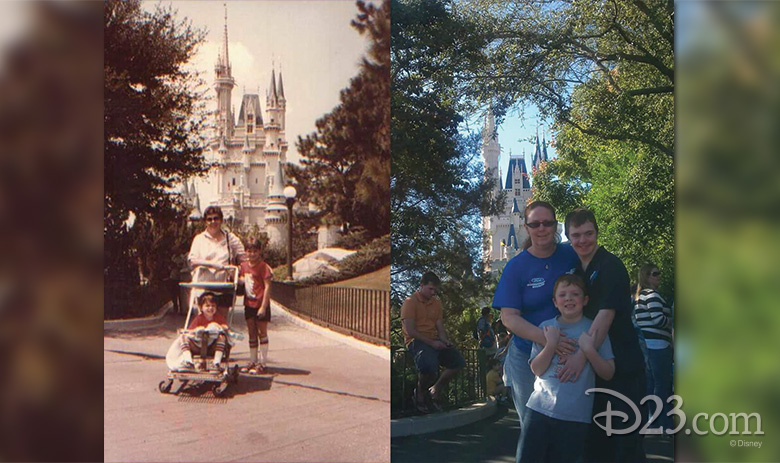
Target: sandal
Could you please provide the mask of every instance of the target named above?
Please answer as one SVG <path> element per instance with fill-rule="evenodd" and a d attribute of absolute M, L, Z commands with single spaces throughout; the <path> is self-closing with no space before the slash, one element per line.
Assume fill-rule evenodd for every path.
<path fill-rule="evenodd" d="M 255 374 L 256 370 L 257 364 L 253 362 L 251 362 L 245 366 L 240 368 L 240 372 L 242 373 L 249 374 Z"/>
<path fill-rule="evenodd" d="M 429 387 L 427 396 L 428 400 L 428 404 L 435 412 L 439 412 L 443 411 L 443 408 L 440 403 L 440 398 L 435 396 L 431 391 Z"/>

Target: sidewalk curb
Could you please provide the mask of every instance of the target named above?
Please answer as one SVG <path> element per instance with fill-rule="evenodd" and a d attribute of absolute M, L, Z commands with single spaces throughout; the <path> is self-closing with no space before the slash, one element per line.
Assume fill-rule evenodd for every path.
<path fill-rule="evenodd" d="M 165 316 L 173 308 L 173 303 L 169 301 L 161 307 L 155 315 L 148 317 L 132 319 L 108 320 L 104 321 L 104 330 L 136 330 L 157 327 L 163 324 Z"/>
<path fill-rule="evenodd" d="M 275 301 L 270 300 L 272 307 L 280 310 L 272 312 L 275 317 L 278 314 L 294 324 L 315 332 L 325 337 L 381 358 L 390 361 L 390 349 L 386 347 L 376 345 L 362 341 L 347 335 L 342 334 L 321 326 L 297 316 L 294 312 L 290 311 L 284 306 Z"/>
<path fill-rule="evenodd" d="M 391 420 L 391 438 L 423 434 L 464 426 L 491 416 L 497 409 L 495 399 L 490 398 L 485 402 L 479 403 L 463 408 L 443 413 L 436 413 L 428 415 Z"/>

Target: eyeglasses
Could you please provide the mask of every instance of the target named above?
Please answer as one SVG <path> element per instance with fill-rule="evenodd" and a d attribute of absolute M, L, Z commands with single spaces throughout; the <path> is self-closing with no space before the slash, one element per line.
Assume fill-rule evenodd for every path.
<path fill-rule="evenodd" d="M 530 222 L 526 223 L 527 226 L 533 229 L 535 229 L 543 225 L 545 227 L 551 227 L 555 226 L 559 223 L 558 222 L 554 220 L 550 221 L 532 222 Z"/>
<path fill-rule="evenodd" d="M 205 218 L 205 222 L 218 222 L 222 220 L 220 217 L 216 216 L 210 216 L 212 217 L 207 217 Z"/>
<path fill-rule="evenodd" d="M 656 272 L 652 272 L 650 275 L 654 277 L 657 277 L 661 275 L 661 272 L 659 271 L 654 271 Z"/>

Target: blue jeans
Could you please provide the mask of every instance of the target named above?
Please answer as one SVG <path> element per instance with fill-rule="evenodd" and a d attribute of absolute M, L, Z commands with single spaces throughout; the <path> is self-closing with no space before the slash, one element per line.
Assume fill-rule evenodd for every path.
<path fill-rule="evenodd" d="M 527 401 L 533 391 L 535 376 L 530 368 L 529 361 L 530 354 L 520 351 L 512 340 L 508 349 L 504 365 L 505 379 L 505 385 L 511 388 L 512 396 L 515 408 L 517 412 L 521 427 L 521 435 L 518 441 L 516 453 L 516 462 L 520 463 L 520 457 L 522 449 L 522 436 L 526 430 L 526 418 L 529 411 L 526 406 Z"/>
<path fill-rule="evenodd" d="M 589 423 L 566 421 L 547 416 L 529 409 L 521 436 L 522 446 L 522 452 L 521 457 L 522 463 L 553 463 L 557 462 L 566 463 L 577 463 L 582 461 L 584 452 L 585 441 L 589 428 Z"/>
<path fill-rule="evenodd" d="M 665 416 L 672 408 L 672 404 L 666 401 L 672 393 L 673 351 L 671 345 L 661 349 L 647 349 L 648 355 L 648 361 L 650 368 L 648 372 L 648 383 L 651 383 L 653 387 L 652 394 L 658 396 L 664 403 L 662 414 L 657 418 L 651 426 L 662 426 L 666 429 L 672 429 L 674 426 L 672 416 Z M 650 404 L 651 413 L 655 413 L 655 406 L 653 402 L 648 402 Z"/>

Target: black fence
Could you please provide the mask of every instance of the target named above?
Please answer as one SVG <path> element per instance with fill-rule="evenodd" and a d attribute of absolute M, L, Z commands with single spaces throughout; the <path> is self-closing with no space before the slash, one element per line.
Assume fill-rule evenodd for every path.
<path fill-rule="evenodd" d="M 486 375 L 488 371 L 487 358 L 484 350 L 478 349 L 459 349 L 466 361 L 466 365 L 449 384 L 445 402 L 442 406 L 445 410 L 457 408 L 486 400 Z M 418 414 L 413 404 L 412 395 L 417 383 L 417 371 L 412 357 L 404 346 L 391 346 L 391 418 L 395 419 Z"/>
<path fill-rule="evenodd" d="M 377 290 L 331 286 L 316 286 L 306 287 L 284 282 L 273 282 L 271 298 L 297 314 L 311 321 L 339 332 L 373 343 L 390 346 L 389 327 L 390 292 L 386 290 Z"/>

